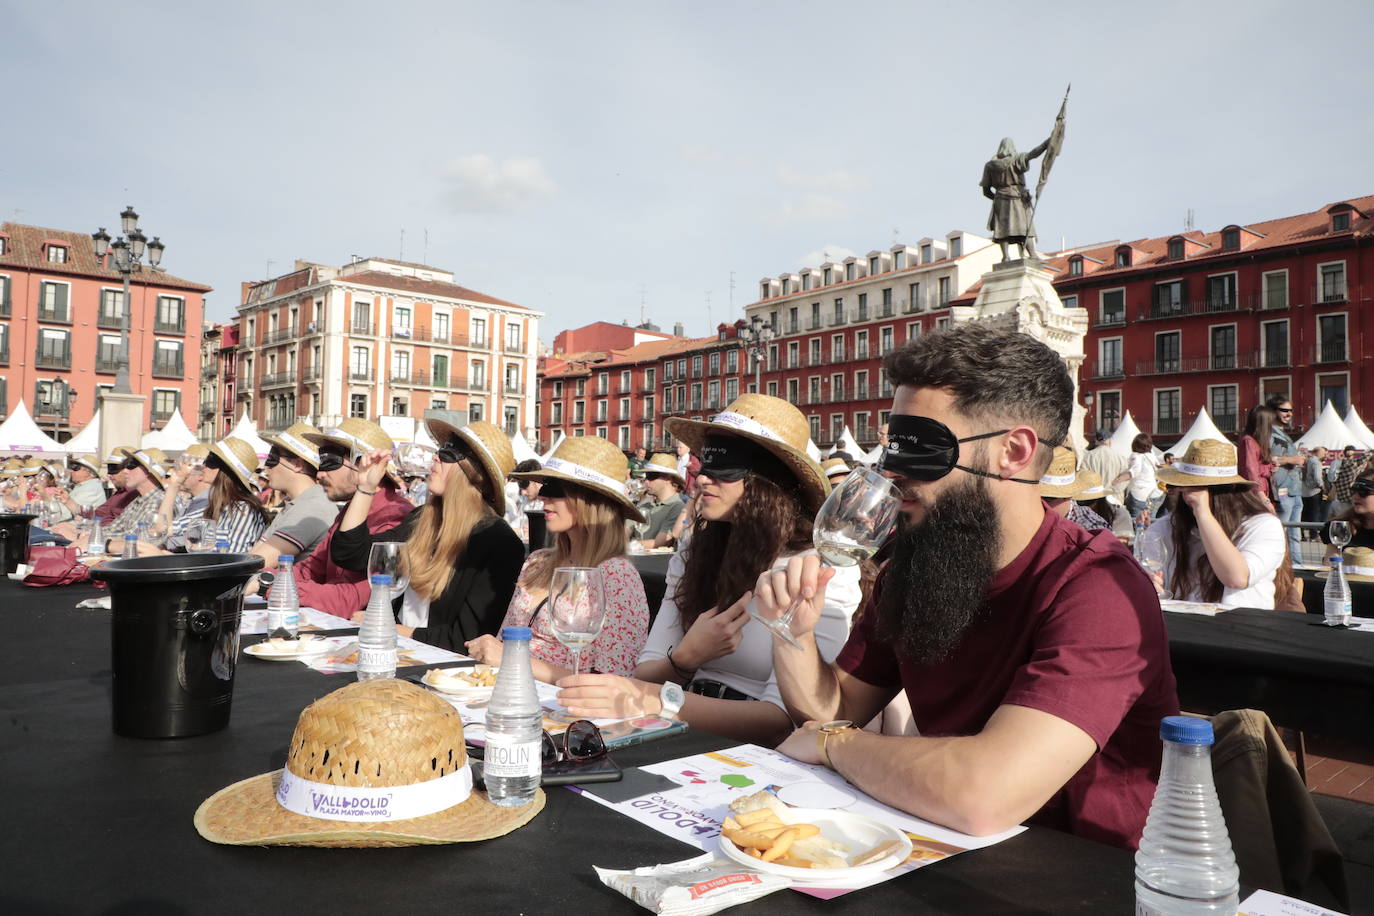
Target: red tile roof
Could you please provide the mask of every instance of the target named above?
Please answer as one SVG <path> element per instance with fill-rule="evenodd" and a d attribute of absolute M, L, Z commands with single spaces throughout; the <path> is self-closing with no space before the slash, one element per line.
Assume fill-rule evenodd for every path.
<path fill-rule="evenodd" d="M 546 378 L 581 376 L 597 371 L 621 368 L 652 361 L 706 344 L 717 342 L 715 337 L 698 338 L 677 338 L 644 342 L 625 349 L 602 351 L 589 351 L 571 354 L 560 354 L 547 358 L 542 376 Z"/>
<path fill-rule="evenodd" d="M 0 254 L 0 267 L 22 267 L 52 274 L 93 277 L 107 280 L 122 281 L 121 273 L 99 263 L 94 254 L 91 235 L 87 233 L 32 226 L 7 221 L 0 224 L 0 236 L 7 237 L 4 254 Z M 148 265 L 145 261 L 141 270 L 131 275 L 131 282 L 137 285 L 160 286 L 208 293 L 212 287 L 178 277 Z M 56 242 L 67 246 L 67 260 L 62 263 L 49 263 L 44 245 L 48 242 Z M 106 262 L 113 260 L 107 256 Z"/>
<path fill-rule="evenodd" d="M 422 280 L 412 277 L 399 276 L 379 271 L 366 271 L 358 273 L 337 276 L 335 282 L 398 290 L 416 295 L 444 297 L 521 309 L 526 307 L 448 282 L 431 280 Z"/>

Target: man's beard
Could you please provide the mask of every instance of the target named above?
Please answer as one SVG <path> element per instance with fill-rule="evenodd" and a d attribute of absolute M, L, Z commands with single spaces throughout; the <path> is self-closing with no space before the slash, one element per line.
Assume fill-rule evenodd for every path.
<path fill-rule="evenodd" d="M 940 661 L 961 641 L 967 629 L 974 623 L 985 600 L 987 587 L 996 573 L 1001 544 L 997 512 L 984 479 L 969 475 L 967 482 L 946 491 L 932 504 L 924 503 L 925 517 L 919 524 L 905 528 L 896 536 L 878 607 L 878 636 L 893 646 L 901 660 L 922 665 Z"/>

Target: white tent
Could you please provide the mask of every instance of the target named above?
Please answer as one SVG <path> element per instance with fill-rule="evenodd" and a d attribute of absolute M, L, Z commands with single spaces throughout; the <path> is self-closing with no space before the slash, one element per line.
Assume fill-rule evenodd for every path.
<path fill-rule="evenodd" d="M 566 437 L 564 433 L 560 430 L 557 434 L 549 449 L 540 457 L 541 464 L 549 458 Z"/>
<path fill-rule="evenodd" d="M 248 416 L 248 410 L 246 406 L 238 423 L 225 438 L 231 437 L 240 439 L 249 444 L 260 458 L 266 458 L 270 450 L 270 445 L 259 437 L 255 426 Z"/>
<path fill-rule="evenodd" d="M 1170 448 L 1170 452 L 1180 459 L 1190 443 L 1200 439 L 1211 439 L 1227 443 L 1227 438 L 1215 424 L 1204 407 L 1199 412 L 1195 420 L 1186 433 Z"/>
<path fill-rule="evenodd" d="M 811 438 L 809 438 L 806 447 L 806 451 L 809 457 L 818 462 L 821 460 L 821 453 L 818 447 Z"/>
<path fill-rule="evenodd" d="M 22 452 L 38 457 L 59 457 L 67 454 L 66 447 L 43 432 L 33 420 L 22 399 L 0 426 L 0 454 L 15 452 Z"/>
<path fill-rule="evenodd" d="M 99 450 L 99 438 L 101 419 L 101 411 L 98 407 L 96 412 L 84 428 L 63 446 L 72 454 L 97 454 Z M 103 460 L 104 456 L 97 456 Z"/>
<path fill-rule="evenodd" d="M 539 456 L 532 448 L 522 433 L 518 430 L 511 437 L 511 442 L 513 454 L 516 463 L 532 459 L 538 460 Z"/>
<path fill-rule="evenodd" d="M 1366 449 L 1374 449 L 1374 434 L 1360 417 L 1353 405 L 1348 409 L 1344 422 L 1354 437 L 1352 441 L 1345 443 L 1362 446 Z"/>
<path fill-rule="evenodd" d="M 166 452 L 181 452 L 197 442 L 198 438 L 185 423 L 178 407 L 162 429 L 145 434 L 142 438 L 141 447 L 146 448 L 154 447 Z"/>
<path fill-rule="evenodd" d="M 846 424 L 843 428 L 840 438 L 836 442 L 830 453 L 832 456 L 835 451 L 843 451 L 847 453 L 855 460 L 861 460 L 866 457 L 866 453 L 858 445 L 850 429 Z"/>
<path fill-rule="evenodd" d="M 429 450 L 437 450 L 439 446 L 437 442 L 429 432 L 426 424 L 420 423 L 414 435 L 413 444 Z"/>
<path fill-rule="evenodd" d="M 1317 420 L 1295 443 L 1299 448 L 1309 449 L 1320 446 L 1333 450 L 1339 450 L 1351 443 L 1352 431 L 1341 418 L 1332 403 L 1328 400 Z"/>
<path fill-rule="evenodd" d="M 883 446 L 880 444 L 874 447 L 867 455 L 865 459 L 862 459 L 865 463 L 872 466 L 876 466 L 883 453 Z"/>
<path fill-rule="evenodd" d="M 1128 409 L 1123 418 L 1115 431 L 1108 441 L 1111 447 L 1122 454 L 1129 456 L 1132 452 L 1132 441 L 1141 431 L 1133 419 Z"/>

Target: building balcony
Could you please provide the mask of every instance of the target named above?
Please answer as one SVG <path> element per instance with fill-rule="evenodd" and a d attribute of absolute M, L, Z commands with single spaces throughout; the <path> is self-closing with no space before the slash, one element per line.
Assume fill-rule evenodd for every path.
<path fill-rule="evenodd" d="M 1093 363 L 1089 365 L 1089 377 L 1094 380 L 1124 379 L 1124 365 L 1119 361 L 1106 361 L 1108 362 Z"/>
<path fill-rule="evenodd" d="M 505 353 L 509 355 L 525 355 L 525 349 L 522 343 L 518 342 L 513 343 L 508 341 L 503 348 Z"/>
<path fill-rule="evenodd" d="M 174 411 L 161 411 L 154 409 L 151 413 L 151 418 L 153 425 L 164 424 L 172 418 Z"/>
<path fill-rule="evenodd" d="M 841 325 L 845 323 L 845 319 L 843 315 L 837 315 L 832 317 L 829 323 L 832 327 Z"/>
<path fill-rule="evenodd" d="M 294 385 L 298 374 L 294 372 L 280 372 L 276 373 L 265 374 L 261 377 L 260 386 L 263 389 L 283 387 L 288 387 Z"/>
<path fill-rule="evenodd" d="M 1310 348 L 1310 362 L 1316 364 L 1346 363 L 1350 361 L 1350 349 L 1344 340 L 1336 343 L 1326 343 Z"/>
<path fill-rule="evenodd" d="M 167 322 L 160 320 L 155 320 L 154 325 L 154 332 L 157 333 L 173 335 L 184 335 L 185 331 L 184 319 L 173 322 Z"/>
<path fill-rule="evenodd" d="M 453 336 L 448 330 L 438 331 L 423 325 L 409 329 L 409 338 L 417 342 L 432 343 L 446 345 L 453 343 Z"/>
<path fill-rule="evenodd" d="M 355 336 L 375 336 L 375 325 L 369 322 L 360 322 L 354 321 L 351 326 L 351 334 Z"/>
<path fill-rule="evenodd" d="M 812 318 L 807 325 L 807 331 L 814 331 L 822 329 L 822 321 L 818 318 Z"/>
<path fill-rule="evenodd" d="M 1177 417 L 1160 417 L 1155 419 L 1154 424 L 1154 434 L 1162 436 L 1181 435 L 1182 431 L 1181 424 L 1181 419 Z"/>
<path fill-rule="evenodd" d="M 113 374 L 118 372 L 120 362 L 118 356 L 112 357 L 97 357 L 95 369 L 99 373 Z"/>
<path fill-rule="evenodd" d="M 833 351 L 828 361 L 832 364 L 841 364 L 845 362 L 847 357 L 845 351 Z"/>
<path fill-rule="evenodd" d="M 98 329 L 117 330 L 123 329 L 123 316 L 119 314 L 110 315 L 102 311 L 98 314 L 97 325 Z"/>
<path fill-rule="evenodd" d="M 651 380 L 645 380 L 638 388 L 638 392 L 641 394 L 647 394 L 649 395 L 656 394 L 657 390 L 655 383 Z"/>
<path fill-rule="evenodd" d="M 49 310 L 40 308 L 38 312 L 38 321 L 46 323 L 71 324 L 71 312 L 69 308 L 57 309 Z"/>
<path fill-rule="evenodd" d="M 202 405 L 199 411 L 199 417 L 201 421 L 205 421 L 214 417 L 216 413 L 216 407 L 212 404 L 205 405 Z"/>
<path fill-rule="evenodd" d="M 1225 433 L 1235 433 L 1239 431 L 1239 418 L 1237 414 L 1231 413 L 1213 413 L 1212 418 L 1219 430 Z"/>
<path fill-rule="evenodd" d="M 845 395 L 845 391 L 842 387 L 832 388 L 829 399 L 830 403 L 842 403 L 848 400 Z"/>
<path fill-rule="evenodd" d="M 1134 375 L 1161 375 L 1218 371 L 1229 371 L 1259 368 L 1260 362 L 1258 350 L 1234 354 L 1214 354 L 1209 356 L 1185 357 L 1137 361 Z"/>
<path fill-rule="evenodd" d="M 1282 349 L 1275 349 L 1262 352 L 1261 357 L 1261 368 L 1287 368 L 1291 366 L 1289 351 L 1286 348 Z"/>
<path fill-rule="evenodd" d="M 1122 310 L 1123 311 L 1100 314 L 1093 324 L 1093 328 L 1111 328 L 1124 327 L 1126 324 L 1126 311 Z"/>
<path fill-rule="evenodd" d="M 503 386 L 504 395 L 509 396 L 523 396 L 525 392 L 523 385 L 515 384 L 516 385 L 507 384 Z M 628 415 L 621 420 L 629 420 Z"/>
<path fill-rule="evenodd" d="M 301 374 L 302 381 L 307 382 L 313 382 L 318 380 L 321 376 L 321 369 L 317 366 L 309 366 Z"/>
<path fill-rule="evenodd" d="M 857 308 L 856 319 L 858 321 L 867 321 L 869 318 L 869 311 L 867 306 L 861 306 Z"/>
<path fill-rule="evenodd" d="M 202 380 L 209 380 L 217 377 L 219 373 L 217 364 L 213 363 L 207 363 L 201 365 L 200 373 Z"/>
<path fill-rule="evenodd" d="M 1143 321 L 1164 320 L 1253 310 L 1255 299 L 1248 297 L 1233 297 L 1228 299 L 1210 299 L 1206 298 L 1175 303 L 1153 303 L 1140 310 L 1138 318 Z"/>
<path fill-rule="evenodd" d="M 1343 282 L 1339 284 L 1327 284 L 1311 288 L 1310 303 L 1320 306 L 1345 304 L 1349 301 L 1348 288 Z"/>
<path fill-rule="evenodd" d="M 156 378 L 171 378 L 180 379 L 184 378 L 184 363 L 180 360 L 155 360 L 152 369 L 152 376 Z"/>
<path fill-rule="evenodd" d="M 359 383 L 371 383 L 374 379 L 374 373 L 369 369 L 354 368 L 349 370 L 348 378 L 350 382 Z"/>
<path fill-rule="evenodd" d="M 895 308 L 891 302 L 881 304 L 878 317 L 883 318 L 893 317 L 895 313 Z"/>
<path fill-rule="evenodd" d="M 70 369 L 71 363 L 70 351 L 58 353 L 49 353 L 40 352 L 36 354 L 35 365 L 39 368 Z"/>
<path fill-rule="evenodd" d="M 454 342 L 474 348 L 481 349 L 488 349 L 490 341 L 486 336 L 472 338 L 465 342 L 455 339 Z"/>
<path fill-rule="evenodd" d="M 867 360 L 870 356 L 870 352 L 868 346 L 860 346 L 856 348 L 854 358 L 857 360 Z"/>
<path fill-rule="evenodd" d="M 920 311 L 919 303 L 912 301 L 914 302 L 906 302 L 903 306 L 902 310 L 903 314 L 914 314 Z"/>
<path fill-rule="evenodd" d="M 262 346 L 269 346 L 285 342 L 293 339 L 298 336 L 295 327 L 288 327 L 271 331 L 265 334 L 262 341 Z"/>

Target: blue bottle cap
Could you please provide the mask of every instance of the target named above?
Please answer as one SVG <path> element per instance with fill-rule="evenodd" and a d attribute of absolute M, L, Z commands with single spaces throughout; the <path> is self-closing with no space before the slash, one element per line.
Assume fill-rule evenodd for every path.
<path fill-rule="evenodd" d="M 1184 716 L 1169 716 L 1162 719 L 1160 733 L 1162 740 L 1187 745 L 1212 745 L 1214 740 L 1211 720 Z"/>
<path fill-rule="evenodd" d="M 1343 557 L 1340 555 L 1334 555 L 1329 558 L 1332 565 L 1339 565 L 1343 563 Z"/>
<path fill-rule="evenodd" d="M 292 562 L 294 564 L 295 556 L 290 554 L 280 554 L 279 557 L 279 563 Z"/>
<path fill-rule="evenodd" d="M 124 536 L 126 540 L 138 540 L 138 536 L 134 533 L 128 533 Z"/>
<path fill-rule="evenodd" d="M 388 586 L 392 585 L 392 577 L 387 574 L 375 574 L 370 577 L 370 585 L 384 585 Z"/>
<path fill-rule="evenodd" d="M 502 629 L 502 641 L 530 641 L 532 636 L 531 628 L 527 626 L 507 626 Z"/>

